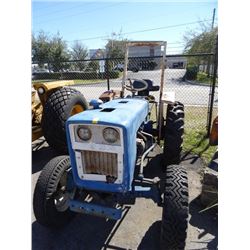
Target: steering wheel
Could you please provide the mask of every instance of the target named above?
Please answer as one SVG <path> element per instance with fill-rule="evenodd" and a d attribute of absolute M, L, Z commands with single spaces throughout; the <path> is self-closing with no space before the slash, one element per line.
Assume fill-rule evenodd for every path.
<path fill-rule="evenodd" d="M 131 91 L 133 93 L 137 92 L 138 91 L 142 91 L 148 88 L 148 84 L 145 80 L 132 78 L 127 78 L 129 79 L 125 80 L 124 86 L 126 90 Z"/>

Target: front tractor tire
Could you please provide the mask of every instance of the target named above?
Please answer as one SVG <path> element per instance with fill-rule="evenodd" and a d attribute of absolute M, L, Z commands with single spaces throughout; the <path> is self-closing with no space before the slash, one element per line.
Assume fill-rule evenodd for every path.
<path fill-rule="evenodd" d="M 69 117 L 73 115 L 88 109 L 88 104 L 84 96 L 78 91 L 72 88 L 68 87 L 64 87 L 56 90 L 50 94 L 45 104 L 42 119 L 42 128 L 45 139 L 52 148 L 61 153 L 66 153 L 68 152 L 67 148 L 66 133 L 65 127 L 66 121 Z"/>
<path fill-rule="evenodd" d="M 66 188 L 68 175 L 68 171 L 70 170 L 70 160 L 68 156 L 59 156 L 54 158 L 49 162 L 47 164 L 42 171 L 39 177 L 34 191 L 33 202 L 33 206 L 34 214 L 36 218 L 38 223 L 44 226 L 52 228 L 59 228 L 63 226 L 69 222 L 74 215 L 74 213 L 69 210 L 69 203 L 68 205 L 69 198 L 73 198 L 74 194 L 74 191 L 69 192 Z"/>
<path fill-rule="evenodd" d="M 184 129 L 184 106 L 183 104 L 179 102 L 175 102 L 174 104 L 169 104 L 167 109 L 166 120 L 164 142 L 164 151 L 163 155 L 165 167 L 167 165 L 175 164 L 179 164 L 180 162 L 182 148 Z"/>
<path fill-rule="evenodd" d="M 169 165 L 166 170 L 166 175 L 164 193 L 164 200 L 162 217 L 161 232 L 161 250 L 184 250 L 188 224 L 188 182 L 187 173 L 185 169 L 181 166 L 177 165 Z"/>

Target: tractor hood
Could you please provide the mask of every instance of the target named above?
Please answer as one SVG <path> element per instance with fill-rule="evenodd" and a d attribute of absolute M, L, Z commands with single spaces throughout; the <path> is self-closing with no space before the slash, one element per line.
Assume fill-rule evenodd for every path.
<path fill-rule="evenodd" d="M 139 127 L 145 119 L 148 113 L 148 102 L 143 99 L 129 98 L 125 99 L 116 99 L 106 103 L 100 105 L 100 109 L 87 110 L 84 112 L 73 116 L 69 118 L 68 122 L 80 122 L 97 124 L 101 123 L 103 124 L 108 123 L 116 125 L 121 125 L 127 127 L 135 127 L 136 132 Z"/>
<path fill-rule="evenodd" d="M 99 109 L 86 110 L 69 118 L 66 126 L 68 146 L 70 154 L 74 180 L 77 185 L 87 189 L 104 191 L 109 192 L 125 192 L 131 190 L 131 186 L 133 179 L 136 160 L 136 138 L 138 129 L 143 123 L 147 117 L 149 108 L 147 100 L 136 98 L 125 98 L 123 99 L 116 99 L 101 105 Z M 121 155 L 122 161 L 118 160 L 122 166 L 118 166 L 119 172 L 122 167 L 122 178 L 120 178 L 120 182 L 112 183 L 107 183 L 104 181 L 100 181 L 96 176 L 96 181 L 92 180 L 87 180 L 86 177 L 80 178 L 79 173 L 79 167 L 76 160 L 78 152 L 82 150 L 86 152 L 93 150 L 98 151 L 102 152 L 102 150 L 108 153 L 115 153 L 115 149 Z M 102 136 L 101 132 L 97 137 L 98 130 L 98 126 L 103 128 L 108 127 L 116 127 L 120 129 L 121 137 L 121 149 L 113 144 L 103 145 L 103 140 L 101 143 Z M 72 138 L 76 135 L 73 131 L 74 127 L 80 124 L 86 125 L 93 129 L 95 139 L 92 141 L 80 143 L 75 142 Z M 85 168 L 81 166 L 80 168 Z"/>

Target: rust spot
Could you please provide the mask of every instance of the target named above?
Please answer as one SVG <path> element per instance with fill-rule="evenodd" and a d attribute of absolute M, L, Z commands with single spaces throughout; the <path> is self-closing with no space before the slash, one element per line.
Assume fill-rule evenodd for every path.
<path fill-rule="evenodd" d="M 164 42 L 162 41 L 136 41 L 132 42 L 130 42 L 129 41 L 128 46 L 160 46 L 164 45 Z"/>
<path fill-rule="evenodd" d="M 92 151 L 83 151 L 83 156 L 84 158 L 83 165 L 85 161 L 85 164 L 86 174 L 97 174 L 115 177 L 116 179 L 118 176 L 118 165 L 117 154 L 115 153 L 98 152 Z"/>

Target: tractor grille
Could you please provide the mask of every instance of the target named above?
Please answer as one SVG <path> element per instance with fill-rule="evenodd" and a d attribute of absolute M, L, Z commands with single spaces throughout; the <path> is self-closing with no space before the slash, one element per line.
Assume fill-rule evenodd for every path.
<path fill-rule="evenodd" d="M 95 151 L 83 151 L 82 154 L 83 163 L 83 167 L 85 170 L 85 174 L 98 174 L 102 175 L 111 176 L 117 178 L 118 174 L 117 155 L 116 153 L 97 152 Z"/>

